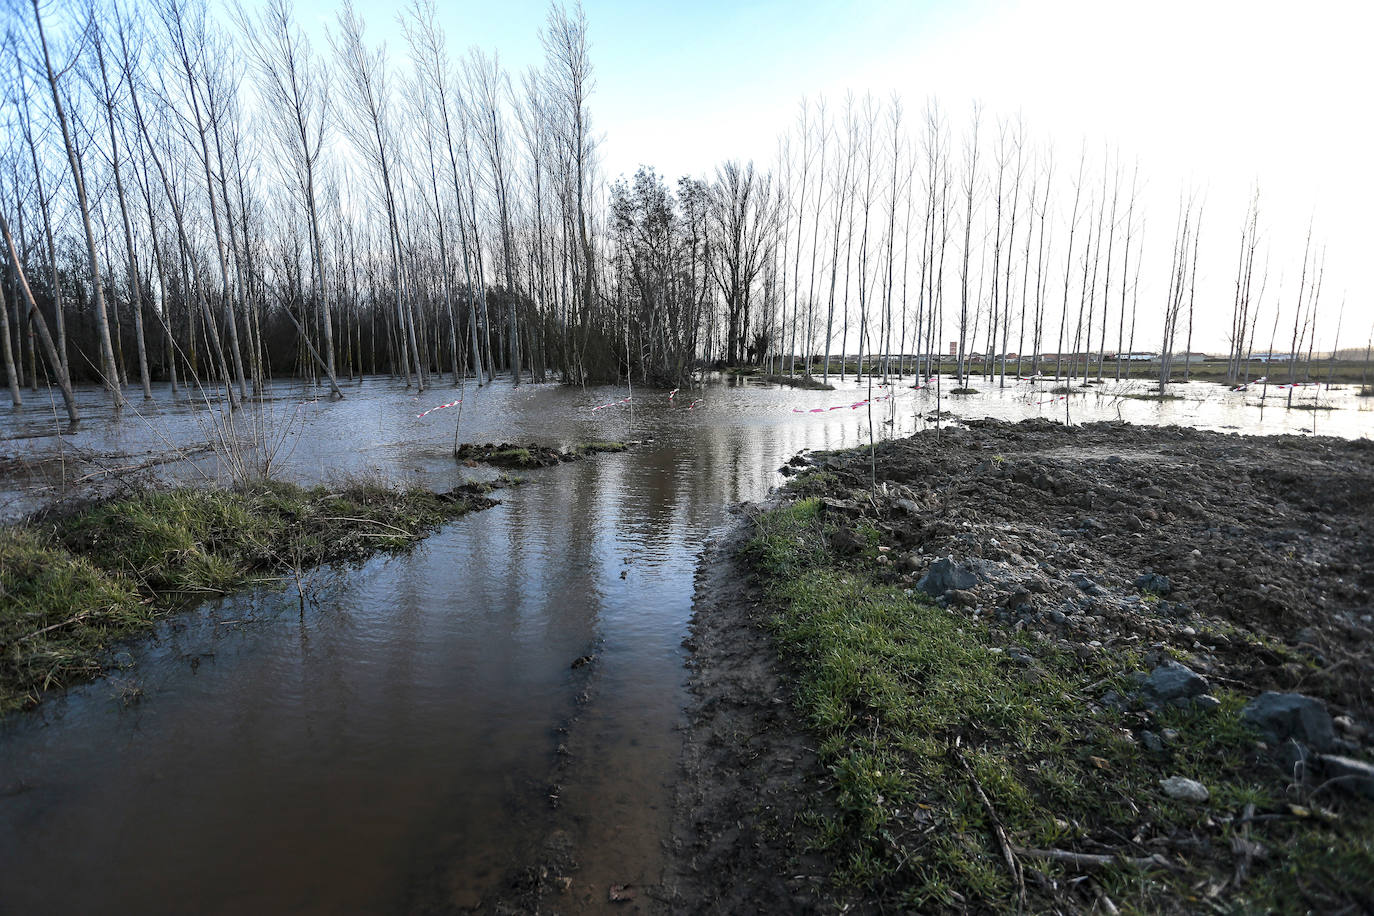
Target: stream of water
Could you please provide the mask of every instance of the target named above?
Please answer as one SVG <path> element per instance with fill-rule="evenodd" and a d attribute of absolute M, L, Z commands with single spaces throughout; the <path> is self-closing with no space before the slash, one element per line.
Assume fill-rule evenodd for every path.
<path fill-rule="evenodd" d="M 203 605 L 161 625 L 155 636 L 116 651 L 117 671 L 0 724 L 0 913 L 394 913 L 440 911 L 476 905 L 527 866 L 576 861 L 563 911 L 599 912 L 613 883 L 652 889 L 662 881 L 686 692 L 685 649 L 697 559 L 737 502 L 760 499 L 782 480 L 776 470 L 799 450 L 853 446 L 868 441 L 869 410 L 849 408 L 868 388 L 812 392 L 763 386 L 747 379 L 717 379 L 693 394 L 634 389 L 632 404 L 589 410 L 630 395 L 627 389 L 502 384 L 464 392 L 461 439 L 569 445 L 588 440 L 635 440 L 632 451 L 527 473 L 525 485 L 498 493 L 502 505 L 455 520 L 409 553 L 311 573 L 300 585 L 272 586 Z M 282 433 L 276 472 L 303 482 L 328 481 L 342 474 L 378 474 L 445 490 L 475 472 L 451 459 L 457 408 L 416 415 L 456 396 L 446 386 L 417 397 L 390 379 L 348 386 L 343 402 L 316 400 L 316 390 L 279 386 L 263 417 L 267 429 Z M 215 413 L 159 394 L 113 421 L 99 391 L 83 389 L 84 424 L 69 431 L 37 400 L 0 418 L 0 459 L 47 464 L 45 473 L 7 490 L 0 508 L 9 518 L 62 495 L 67 482 L 52 466 L 65 452 L 129 463 L 213 437 Z M 1118 419 L 1267 433 L 1374 434 L 1374 399 L 1322 391 L 1319 410 L 1285 410 L 1272 389 L 1266 403 L 1210 385 L 1176 386 L 1185 400 L 1153 402 L 1121 397 L 1140 385 L 1072 396 L 1071 420 Z M 975 382 L 979 395 L 943 398 L 943 407 L 959 416 L 1064 417 L 1064 403 L 1042 387 Z M 872 405 L 877 435 L 907 434 L 930 423 L 935 393 L 899 388 L 896 400 Z M 209 452 L 162 468 L 173 479 L 223 475 L 221 459 Z"/>

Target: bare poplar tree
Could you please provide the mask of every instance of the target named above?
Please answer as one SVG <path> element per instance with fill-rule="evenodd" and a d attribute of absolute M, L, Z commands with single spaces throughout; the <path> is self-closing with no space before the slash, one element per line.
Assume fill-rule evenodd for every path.
<path fill-rule="evenodd" d="M 421 353 L 417 342 L 415 326 L 402 281 L 403 246 L 399 214 L 400 206 L 393 179 L 395 155 L 391 121 L 391 101 L 384 48 L 371 53 L 363 40 L 364 24 L 355 13 L 351 0 L 346 0 L 337 17 L 339 36 L 330 36 L 343 78 L 340 87 L 353 115 L 339 122 L 374 173 L 378 194 L 387 219 L 387 246 L 390 253 L 400 351 L 399 362 L 409 386 L 412 357 L 417 389 L 422 390 L 426 387 Z"/>
<path fill-rule="evenodd" d="M 254 18 L 236 3 L 235 12 L 255 73 L 265 115 L 279 164 L 306 219 L 312 276 L 311 295 L 319 310 L 325 371 L 334 397 L 344 397 L 337 383 L 334 319 L 324 257 L 324 245 L 320 227 L 318 188 L 330 117 L 326 77 L 295 20 L 288 0 L 269 0 Z"/>
<path fill-rule="evenodd" d="M 965 154 L 963 186 L 965 203 L 963 251 L 960 272 L 960 303 L 959 334 L 956 375 L 958 387 L 966 387 L 965 370 L 969 334 L 969 271 L 975 198 L 978 187 L 978 165 L 980 138 L 981 107 L 975 102 L 973 109 L 971 128 Z M 974 301 L 975 311 L 978 304 Z"/>
<path fill-rule="evenodd" d="M 96 241 L 91 219 L 91 209 L 66 109 L 62 102 L 58 75 L 53 66 L 38 0 L 31 0 L 33 12 L 43 58 L 43 64 L 53 105 L 53 113 L 60 127 L 75 189 L 86 241 L 93 300 L 102 357 L 101 373 L 104 385 L 110 391 L 116 410 L 124 405 L 124 397 L 120 389 L 96 248 Z M 54 366 L 64 365 L 60 360 L 54 359 Z M 46 334 L 46 324 L 39 324 L 42 329 Z"/>

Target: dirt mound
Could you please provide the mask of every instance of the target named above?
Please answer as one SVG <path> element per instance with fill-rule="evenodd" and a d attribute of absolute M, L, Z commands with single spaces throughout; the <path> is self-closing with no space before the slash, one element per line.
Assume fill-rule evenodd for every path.
<path fill-rule="evenodd" d="M 1182 878 L 1156 869 L 1144 909 L 1225 895 L 1322 910 L 1369 900 L 1370 884 L 1352 882 L 1367 861 L 1331 838 L 1348 829 L 1353 837 L 1365 829 L 1357 796 L 1330 790 L 1339 779 L 1364 779 L 1374 752 L 1374 442 L 1301 437 L 1249 437 L 1117 423 L 1067 427 L 1047 421 L 979 421 L 881 444 L 872 449 L 798 456 L 783 472 L 796 477 L 751 542 L 788 574 L 763 572 L 726 549 L 703 565 L 690 644 L 693 693 L 675 838 L 679 866 L 675 913 L 756 909 L 764 899 L 787 901 L 789 910 L 879 912 L 896 892 L 930 889 L 918 881 L 863 879 L 866 868 L 887 875 L 932 873 L 929 840 L 954 834 L 992 873 L 1009 857 L 1042 904 L 1094 912 L 1103 895 L 1121 893 L 1109 877 L 1080 875 L 1148 853 L 1186 864 Z M 1012 742 L 979 717 L 977 702 L 951 726 L 987 773 L 1012 772 L 1028 796 L 1065 813 L 1045 847 L 1011 849 L 1004 835 L 1001 858 L 967 830 L 962 771 L 903 749 L 900 764 L 943 774 L 958 791 L 943 798 L 929 779 L 893 788 L 930 804 L 879 821 L 880 831 L 842 833 L 840 848 L 870 856 L 820 862 L 864 773 L 841 766 L 870 734 L 874 748 L 885 748 L 898 712 L 922 718 L 893 699 L 880 728 L 875 712 L 880 694 L 859 692 L 835 717 L 805 704 L 820 681 L 799 668 L 798 639 L 849 633 L 855 670 L 883 672 L 879 624 L 892 627 L 891 652 L 950 653 L 980 672 L 965 685 L 1020 696 L 1058 724 L 1068 751 L 1033 729 Z M 1321 728 L 1277 746 L 1291 730 L 1288 702 L 1319 710 Z M 1289 862 L 1246 881 L 1254 857 L 1268 845 L 1270 860 Z M 945 633 L 948 646 L 908 643 L 907 621 L 920 621 L 922 639 Z M 903 738 L 917 749 L 954 738 L 917 729 Z M 914 669 L 894 668 L 890 696 L 903 698 Z M 1014 843 L 1036 847 L 1026 823 L 1007 821 Z M 814 593 L 814 603 L 786 629 L 786 608 Z M 1018 795 L 989 790 L 1003 814 L 1015 811 Z M 1210 808 L 1179 808 L 1206 797 L 1205 781 L 1219 794 Z M 1244 730 L 1238 717 L 1266 722 L 1270 736 Z M 778 581 L 806 580 L 777 605 Z M 1052 789 L 1067 772 L 1077 789 L 1061 798 Z M 1058 695 L 1033 696 L 1038 684 L 1059 684 Z M 1285 752 L 1313 762 L 1295 770 Z M 945 906 L 967 908 L 950 890 Z"/>
<path fill-rule="evenodd" d="M 483 463 L 496 467 L 513 469 L 550 467 L 565 462 L 580 460 L 594 454 L 606 452 L 624 452 L 627 448 L 627 444 L 616 442 L 592 442 L 581 444 L 565 451 L 533 443 L 523 446 L 507 443 L 479 445 L 465 442 L 455 450 L 455 458 L 459 461 L 472 465 Z"/>
<path fill-rule="evenodd" d="M 1352 650 L 1374 635 L 1370 613 L 1374 577 L 1374 442 L 1302 437 L 1247 437 L 1179 428 L 1143 428 L 1115 422 L 1072 427 L 1035 419 L 1015 424 L 985 421 L 879 445 L 873 457 L 879 493 L 865 509 L 907 554 L 905 575 L 914 581 L 935 556 L 991 562 L 1008 571 L 952 598 L 958 602 L 986 605 L 996 613 L 1029 626 L 1045 623 L 1098 630 L 1097 638 L 1164 637 L 1178 647 L 1208 655 L 1251 689 L 1302 689 L 1365 715 L 1374 703 L 1374 656 Z M 810 460 L 828 474 L 832 511 L 857 513 L 872 480 L 868 460 L 819 454 Z M 1267 642 L 1291 646 L 1324 663 L 1314 667 L 1295 664 L 1289 653 L 1263 651 Z M 1135 584 L 1148 574 L 1167 580 L 1167 589 Z M 1195 638 L 1202 627 L 1210 631 L 1206 649 Z"/>

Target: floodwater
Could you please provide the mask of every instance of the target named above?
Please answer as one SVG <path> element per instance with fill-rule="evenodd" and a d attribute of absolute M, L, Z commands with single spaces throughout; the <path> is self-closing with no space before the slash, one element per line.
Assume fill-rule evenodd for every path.
<path fill-rule="evenodd" d="M 464 391 L 461 439 L 568 445 L 592 439 L 637 440 L 632 451 L 527 473 L 525 485 L 498 493 L 502 505 L 453 521 L 410 553 L 309 573 L 303 580 L 206 603 L 115 654 L 120 670 L 0 723 L 0 913 L 442 913 L 479 905 L 547 870 L 573 877 L 572 889 L 549 898 L 562 912 L 605 911 L 611 884 L 636 886 L 645 905 L 661 893 L 685 694 L 685 649 L 698 557 L 738 502 L 760 499 L 782 480 L 776 470 L 799 450 L 853 446 L 868 440 L 869 410 L 849 408 L 868 388 L 812 393 L 727 378 L 690 394 L 634 389 L 631 403 L 590 410 L 632 394 L 626 389 L 503 384 Z M 315 390 L 278 384 L 257 428 L 281 476 L 309 483 L 368 473 L 447 489 L 474 472 L 451 459 L 457 408 L 416 415 L 457 396 L 446 386 L 416 396 L 391 379 L 347 386 L 344 402 L 317 401 Z M 163 390 L 150 406 L 136 399 L 115 423 L 98 390 L 82 391 L 86 421 L 71 431 L 38 399 L 0 417 L 0 459 L 45 466 L 46 472 L 6 491 L 0 512 L 11 516 L 63 495 L 77 477 L 101 472 L 85 460 L 64 478 L 62 456 L 101 456 L 107 470 L 171 456 L 216 436 L 215 411 L 175 401 Z M 1347 390 L 1319 393 L 1322 410 L 1282 410 L 1282 392 L 1236 394 L 1212 385 L 1177 386 L 1185 401 L 1150 402 L 1121 397 L 1146 385 L 1137 383 L 1070 397 L 1069 418 L 1184 424 L 1252 433 L 1313 432 L 1351 437 L 1374 435 L 1374 401 Z M 1064 417 L 1065 402 L 1036 386 L 977 381 L 982 393 L 941 399 L 956 416 Z M 898 398 L 872 405 L 876 435 L 904 434 L 930 424 L 936 393 L 897 387 Z M 164 476 L 192 480 L 227 473 L 220 455 L 199 452 L 158 469 Z"/>

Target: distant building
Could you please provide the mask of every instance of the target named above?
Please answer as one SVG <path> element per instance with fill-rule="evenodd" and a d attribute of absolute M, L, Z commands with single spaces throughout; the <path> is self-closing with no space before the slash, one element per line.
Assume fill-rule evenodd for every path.
<path fill-rule="evenodd" d="M 1273 353 L 1263 353 L 1259 354 L 1254 354 L 1250 359 L 1261 362 L 1287 362 L 1293 360 L 1293 355 L 1290 353 L 1285 354 Z"/>

